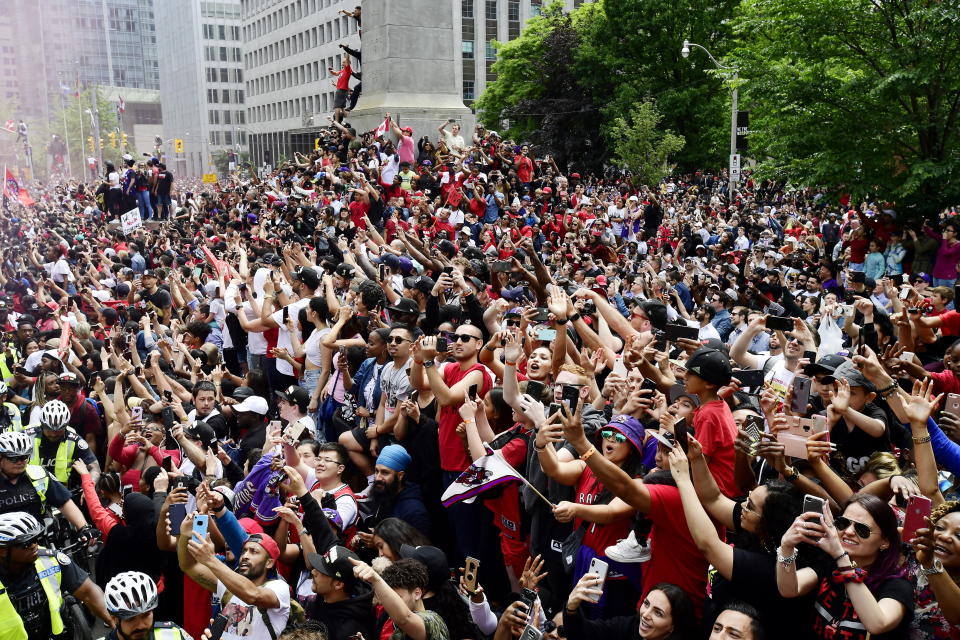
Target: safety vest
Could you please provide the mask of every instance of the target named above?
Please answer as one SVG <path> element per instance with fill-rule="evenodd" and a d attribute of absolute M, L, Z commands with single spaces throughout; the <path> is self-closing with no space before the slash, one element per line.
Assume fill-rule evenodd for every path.
<path fill-rule="evenodd" d="M 46 495 L 49 484 L 49 476 L 45 468 L 41 466 L 33 464 L 28 464 L 26 468 L 25 473 L 33 486 L 35 491 L 40 499 L 41 503 L 41 512 L 46 512 Z"/>
<path fill-rule="evenodd" d="M 10 418 L 10 423 L 6 431 L 13 431 L 18 432 L 23 430 L 20 410 L 14 403 L 8 402 L 3 402 L 1 410 L 6 412 Z"/>
<path fill-rule="evenodd" d="M 153 640 L 184 640 L 185 636 L 183 630 L 175 624 L 171 622 L 160 622 L 155 624 L 152 630 L 152 634 Z"/>
<path fill-rule="evenodd" d="M 61 568 L 55 553 L 43 548 L 39 548 L 35 568 L 48 602 L 52 636 L 64 633 L 64 623 L 60 613 L 64 600 L 61 590 Z M 4 585 L 0 582 L 0 638 L 7 640 L 27 640 L 28 636 L 23 621 L 13 605 L 10 597 Z"/>
<path fill-rule="evenodd" d="M 76 443 L 67 437 L 59 443 L 55 459 L 53 474 L 55 478 L 65 485 L 68 482 L 76 448 Z M 29 464 L 36 465 L 40 465 L 40 448 L 43 441 L 42 432 L 38 432 L 35 439 L 32 459 Z"/>

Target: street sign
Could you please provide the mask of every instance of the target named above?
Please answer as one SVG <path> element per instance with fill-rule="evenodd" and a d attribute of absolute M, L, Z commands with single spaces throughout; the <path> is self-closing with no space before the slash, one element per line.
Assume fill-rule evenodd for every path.
<path fill-rule="evenodd" d="M 739 154 L 732 154 L 730 157 L 730 163 L 729 168 L 730 176 L 731 180 L 736 181 L 740 181 L 741 157 Z"/>
<path fill-rule="evenodd" d="M 737 111 L 737 118 L 736 141 L 736 150 L 739 152 L 744 152 L 748 150 L 748 137 L 750 132 L 749 125 L 749 111 Z"/>
<path fill-rule="evenodd" d="M 202 182 L 212 184 L 217 182 L 217 174 L 211 174 L 203 174 L 202 178 Z"/>

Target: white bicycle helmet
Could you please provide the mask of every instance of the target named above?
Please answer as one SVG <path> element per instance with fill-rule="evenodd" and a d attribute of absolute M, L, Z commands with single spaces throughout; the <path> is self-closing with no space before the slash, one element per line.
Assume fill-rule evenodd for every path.
<path fill-rule="evenodd" d="M 8 431 L 0 434 L 0 456 L 32 456 L 34 444 L 33 440 L 30 436 L 23 432 Z"/>
<path fill-rule="evenodd" d="M 42 406 L 40 414 L 40 422 L 42 427 L 53 430 L 60 430 L 66 427 L 71 417 L 70 411 L 66 404 L 58 400 L 50 400 Z"/>
<path fill-rule="evenodd" d="M 32 542 L 43 533 L 43 528 L 37 519 L 31 514 L 24 512 L 12 512 L 0 515 L 0 547 L 5 547 Z"/>
<path fill-rule="evenodd" d="M 9 388 L 8 387 L 4 382 L 0 381 L 0 396 L 7 394 L 9 392 Z"/>
<path fill-rule="evenodd" d="M 119 619 L 128 619 L 155 609 L 157 605 L 158 597 L 157 587 L 153 580 L 144 573 L 133 571 L 127 571 L 114 576 L 107 584 L 104 590 L 105 601 L 108 611 Z"/>

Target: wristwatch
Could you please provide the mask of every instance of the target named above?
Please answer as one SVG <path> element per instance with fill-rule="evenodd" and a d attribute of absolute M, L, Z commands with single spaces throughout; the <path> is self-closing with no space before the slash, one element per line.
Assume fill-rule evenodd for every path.
<path fill-rule="evenodd" d="M 940 574 L 944 573 L 944 568 L 941 561 L 935 558 L 933 562 L 932 567 L 928 569 L 921 567 L 921 573 L 926 576 Z"/>
<path fill-rule="evenodd" d="M 424 361 L 423 366 L 426 369 L 432 368 L 435 364 L 435 361 L 431 359 Z"/>

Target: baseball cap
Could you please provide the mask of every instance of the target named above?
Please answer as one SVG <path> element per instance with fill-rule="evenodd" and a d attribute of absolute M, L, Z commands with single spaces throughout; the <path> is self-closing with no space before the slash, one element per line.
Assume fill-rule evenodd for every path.
<path fill-rule="evenodd" d="M 275 395 L 292 405 L 297 405 L 301 411 L 306 411 L 310 401 L 310 395 L 305 388 L 295 385 L 291 385 L 284 391 L 274 391 Z"/>
<path fill-rule="evenodd" d="M 680 397 L 685 397 L 692 401 L 695 407 L 700 407 L 700 401 L 698 395 L 687 391 L 685 385 L 680 383 L 671 386 L 668 396 L 671 404 L 675 403 Z"/>
<path fill-rule="evenodd" d="M 808 376 L 812 376 L 818 373 L 824 373 L 832 375 L 839 366 L 846 362 L 846 358 L 838 354 L 828 354 L 809 364 L 804 367 L 803 372 Z"/>
<path fill-rule="evenodd" d="M 841 365 L 837 366 L 834 372 L 823 379 L 823 383 L 830 383 L 842 379 L 847 380 L 851 387 L 861 387 L 870 392 L 875 391 L 874 385 L 868 381 L 861 371 L 858 369 L 852 361 L 844 361 Z"/>
<path fill-rule="evenodd" d="M 160 279 L 161 277 L 157 270 L 147 270 L 143 272 L 141 277 L 144 278 L 150 277 L 151 278 Z"/>
<path fill-rule="evenodd" d="M 408 298 L 400 298 L 394 305 L 388 308 L 389 311 L 400 314 L 414 314 L 419 315 L 420 312 L 418 304 L 413 300 Z"/>
<path fill-rule="evenodd" d="M 268 404 L 267 400 L 259 396 L 254 395 L 246 398 L 241 402 L 233 406 L 234 412 L 253 412 L 262 415 L 266 415 L 268 411 Z"/>
<path fill-rule="evenodd" d="M 322 555 L 315 553 L 307 553 L 307 561 L 310 567 L 322 574 L 343 582 L 347 591 L 351 590 L 356 581 L 354 574 L 354 565 L 350 562 L 351 558 L 359 560 L 359 556 L 345 547 L 337 545 L 331 548 Z"/>
<path fill-rule="evenodd" d="M 298 280 L 311 289 L 316 289 L 320 283 L 320 277 L 316 270 L 310 267 L 300 267 L 291 274 L 291 279 Z"/>
<path fill-rule="evenodd" d="M 346 264 L 341 264 L 336 267 L 335 272 L 338 275 L 344 278 L 353 278 L 355 273 L 355 269 L 352 265 Z"/>
<path fill-rule="evenodd" d="M 663 330 L 667 323 L 667 312 L 665 304 L 659 301 L 651 300 L 646 300 L 639 305 L 639 308 L 643 310 L 649 320 L 654 328 Z"/>
<path fill-rule="evenodd" d="M 278 545 L 273 539 L 273 538 L 264 534 L 256 533 L 249 536 L 245 542 L 255 543 L 262 547 L 274 561 L 276 563 L 279 558 L 280 552 Z"/>
<path fill-rule="evenodd" d="M 687 361 L 685 366 L 689 375 L 691 373 L 714 385 L 722 386 L 728 384 L 732 376 L 732 368 L 729 357 L 719 350 L 705 347 L 694 352 Z"/>
<path fill-rule="evenodd" d="M 79 386 L 80 382 L 78 378 L 75 373 L 69 372 L 64 372 L 59 375 L 58 382 L 61 384 L 69 384 Z"/>
<path fill-rule="evenodd" d="M 427 276 L 411 276 L 403 279 L 403 286 L 408 289 L 419 291 L 425 294 L 430 294 L 436 282 L 431 278 Z"/>
<path fill-rule="evenodd" d="M 427 568 L 428 578 L 428 588 L 434 588 L 443 583 L 443 581 L 449 578 L 449 566 L 445 553 L 437 547 L 427 545 L 423 545 L 415 547 L 408 544 L 403 544 L 400 549 L 400 556 L 403 558 L 408 558 L 416 560 L 422 564 Z"/>
<path fill-rule="evenodd" d="M 208 446 L 217 439 L 214 429 L 205 422 L 197 420 L 192 423 L 184 429 L 184 434 L 193 439 L 199 440 L 204 446 Z"/>
<path fill-rule="evenodd" d="M 239 401 L 242 401 L 251 396 L 256 395 L 255 390 L 248 386 L 240 386 L 235 389 L 231 395 L 233 398 Z"/>
<path fill-rule="evenodd" d="M 635 417 L 628 415 L 618 415 L 613 417 L 610 421 L 604 428 L 612 428 L 624 435 L 639 452 L 643 453 L 644 430 L 643 426 Z"/>

